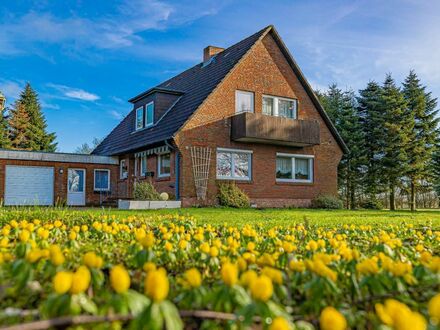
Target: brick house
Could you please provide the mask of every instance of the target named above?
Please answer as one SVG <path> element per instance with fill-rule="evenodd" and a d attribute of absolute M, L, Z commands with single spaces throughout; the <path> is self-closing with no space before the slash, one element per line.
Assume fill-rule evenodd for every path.
<path fill-rule="evenodd" d="M 132 198 L 134 183 L 148 180 L 153 182 L 159 192 L 167 192 L 174 198 L 181 201 L 183 206 L 215 204 L 219 183 L 233 181 L 248 194 L 253 204 L 262 207 L 308 206 L 313 198 L 321 194 L 337 194 L 337 167 L 343 153 L 347 148 L 317 99 L 310 86 L 273 26 L 269 26 L 226 49 L 210 46 L 204 49 L 202 62 L 170 79 L 130 99 L 133 109 L 110 133 L 90 155 L 0 150 L 0 197 L 6 205 L 40 204 L 49 206 L 63 201 L 70 205 L 101 205 L 105 202 Z"/>
<path fill-rule="evenodd" d="M 269 26 L 227 49 L 211 46 L 204 48 L 203 62 L 152 88 L 130 99 L 133 109 L 93 152 L 94 155 L 119 157 L 119 176 L 116 184 L 119 198 L 131 198 L 135 182 L 151 180 L 159 192 L 166 191 L 182 202 L 183 206 L 215 204 L 218 184 L 222 182 L 233 181 L 248 194 L 252 202 L 260 207 L 308 206 L 313 198 L 321 194 L 337 194 L 337 167 L 346 146 L 320 104 L 301 71 L 273 26 Z"/>

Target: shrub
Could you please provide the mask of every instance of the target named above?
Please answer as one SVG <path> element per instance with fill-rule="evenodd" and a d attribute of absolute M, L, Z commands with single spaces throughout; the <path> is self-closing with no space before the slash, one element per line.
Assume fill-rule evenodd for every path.
<path fill-rule="evenodd" d="M 245 208 L 250 206 L 250 201 L 248 196 L 242 190 L 237 187 L 235 183 L 223 183 L 219 185 L 218 196 L 219 204 L 223 206 L 238 208 Z"/>
<path fill-rule="evenodd" d="M 160 200 L 160 195 L 157 191 L 154 186 L 151 182 L 139 182 L 135 184 L 134 189 L 134 193 L 133 195 L 135 200 Z"/>
<path fill-rule="evenodd" d="M 363 201 L 360 203 L 360 207 L 364 209 L 379 210 L 383 209 L 383 204 L 380 200 L 374 199 L 371 199 Z"/>
<path fill-rule="evenodd" d="M 312 207 L 314 208 L 327 209 L 342 209 L 343 207 L 343 203 L 338 197 L 331 195 L 321 195 L 312 200 Z"/>

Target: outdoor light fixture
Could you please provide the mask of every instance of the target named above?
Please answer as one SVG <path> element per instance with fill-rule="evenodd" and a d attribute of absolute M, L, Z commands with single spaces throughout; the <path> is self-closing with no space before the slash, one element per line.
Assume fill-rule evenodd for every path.
<path fill-rule="evenodd" d="M 64 171 L 61 167 L 59 170 L 59 174 L 63 174 L 64 172 Z"/>

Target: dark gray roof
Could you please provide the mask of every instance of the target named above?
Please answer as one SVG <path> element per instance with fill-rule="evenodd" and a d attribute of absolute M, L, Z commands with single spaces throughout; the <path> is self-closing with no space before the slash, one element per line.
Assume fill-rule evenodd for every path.
<path fill-rule="evenodd" d="M 136 150 L 148 145 L 152 145 L 171 138 L 195 111 L 221 81 L 256 42 L 259 38 L 265 34 L 271 27 L 269 26 L 247 38 L 217 54 L 209 65 L 203 66 L 203 62 L 198 64 L 176 76 L 141 94 L 130 100 L 132 101 L 149 94 L 151 90 L 158 89 L 176 91 L 183 93 L 179 100 L 169 112 L 161 119 L 157 125 L 147 129 L 133 133 L 135 112 L 131 111 L 122 121 L 94 150 L 92 154 L 115 155 Z"/>
<path fill-rule="evenodd" d="M 156 126 L 133 133 L 135 112 L 131 111 L 122 121 L 103 141 L 93 152 L 93 154 L 110 155 L 116 155 L 138 150 L 146 146 L 157 144 L 171 138 L 175 134 L 222 80 L 259 39 L 271 31 L 274 38 L 298 78 L 341 148 L 345 152 L 349 151 L 346 145 L 320 103 L 306 79 L 277 32 L 273 26 L 269 26 L 217 54 L 213 60 L 207 66 L 202 62 L 174 77 L 132 98 L 129 102 L 134 102 L 156 91 L 182 94 L 178 101 L 160 120 Z"/>

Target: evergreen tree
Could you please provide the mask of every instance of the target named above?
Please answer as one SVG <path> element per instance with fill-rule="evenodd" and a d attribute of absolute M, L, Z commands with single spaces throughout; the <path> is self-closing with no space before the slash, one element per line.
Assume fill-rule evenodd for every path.
<path fill-rule="evenodd" d="M 432 165 L 431 167 L 433 171 L 433 183 L 434 189 L 437 195 L 439 200 L 439 205 L 440 203 L 440 142 L 438 142 L 437 145 L 436 150 L 433 155 Z"/>
<path fill-rule="evenodd" d="M 9 127 L 9 131 L 10 147 L 13 149 L 32 150 L 32 142 L 30 139 L 31 134 L 30 131 L 30 122 L 28 113 L 26 110 L 24 105 L 19 102 L 15 102 L 14 107 L 10 110 L 10 114 L 8 122 Z"/>
<path fill-rule="evenodd" d="M 92 141 L 91 145 L 87 144 L 89 143 L 83 143 L 79 148 L 78 146 L 75 150 L 75 153 L 84 154 L 91 154 L 94 149 L 102 142 L 102 139 L 100 139 L 95 137 Z"/>
<path fill-rule="evenodd" d="M 406 111 L 407 105 L 406 101 L 401 91 L 396 85 L 390 74 L 387 74 L 382 90 L 382 108 L 384 119 L 384 153 L 381 161 L 383 168 L 383 178 L 388 187 L 390 210 L 395 210 L 395 193 L 400 183 L 401 178 L 408 173 L 408 157 L 407 153 L 408 147 L 411 137 L 411 133 L 414 128 L 414 122 Z"/>
<path fill-rule="evenodd" d="M 384 153 L 385 137 L 384 128 L 384 117 L 382 107 L 382 89 L 380 85 L 373 81 L 368 83 L 365 89 L 359 91 L 359 96 L 357 100 L 358 105 L 357 109 L 363 133 L 363 142 L 361 147 L 360 156 L 365 166 L 365 175 L 363 181 L 364 191 L 371 202 L 375 202 L 378 194 L 384 191 L 382 175 L 383 174 L 382 161 Z"/>
<path fill-rule="evenodd" d="M 5 113 L 5 110 L 4 110 L 0 112 L 0 148 L 6 149 L 11 147 L 11 143 L 9 138 L 8 119 Z"/>
<path fill-rule="evenodd" d="M 410 140 L 406 151 L 408 156 L 408 175 L 411 188 L 410 207 L 413 212 L 416 207 L 416 191 L 421 180 L 429 180 L 432 176 L 432 159 L 436 141 L 438 134 L 437 128 L 438 122 L 436 106 L 436 99 L 432 99 L 431 94 L 426 92 L 426 87 L 421 85 L 420 81 L 414 71 L 411 71 L 403 84 L 403 93 L 407 103 L 407 114 L 411 121 L 412 130 L 409 135 Z"/>
<path fill-rule="evenodd" d="M 27 83 L 18 100 L 19 103 L 24 106 L 24 108 L 28 115 L 30 124 L 29 136 L 28 137 L 31 150 L 35 150 L 48 151 L 52 152 L 56 150 L 57 143 L 55 141 L 56 137 L 55 133 L 47 133 L 47 124 L 39 102 L 37 93 L 32 89 L 31 85 Z"/>

